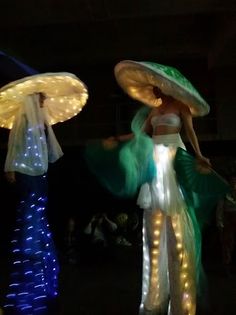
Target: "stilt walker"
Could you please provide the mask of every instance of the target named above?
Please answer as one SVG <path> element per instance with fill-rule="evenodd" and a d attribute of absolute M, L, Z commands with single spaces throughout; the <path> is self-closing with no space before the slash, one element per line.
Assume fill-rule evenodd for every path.
<path fill-rule="evenodd" d="M 47 176 L 48 164 L 56 161 L 64 154 L 56 138 L 51 125 L 67 120 L 78 114 L 86 103 L 88 96 L 87 87 L 74 74 L 61 72 L 63 73 L 47 73 L 30 76 L 10 83 L 0 89 L 0 126 L 10 130 L 7 155 L 5 163 L 5 170 L 8 181 L 16 185 L 19 199 L 17 210 L 16 222 L 12 239 L 11 268 L 10 282 L 6 299 L 5 310 L 11 314 L 28 315 L 47 314 L 48 304 L 58 295 L 58 278 L 59 268 L 57 256 L 47 217 Z"/>

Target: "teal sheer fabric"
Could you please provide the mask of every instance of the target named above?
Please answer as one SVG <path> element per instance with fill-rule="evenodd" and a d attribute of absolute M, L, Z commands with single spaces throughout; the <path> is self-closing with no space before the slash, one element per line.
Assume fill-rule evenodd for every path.
<path fill-rule="evenodd" d="M 143 183 L 151 181 L 156 175 L 156 169 L 153 157 L 153 144 L 152 140 L 142 129 L 146 119 L 151 109 L 143 106 L 135 115 L 131 124 L 131 132 L 134 134 L 131 140 L 119 142 L 114 147 L 109 149 L 104 146 L 103 141 L 98 141 L 94 143 L 88 144 L 85 150 L 85 159 L 91 172 L 94 173 L 103 186 L 116 196 L 127 198 L 132 197 L 136 194 L 139 188 Z"/>
<path fill-rule="evenodd" d="M 175 159 L 175 168 L 178 181 L 182 189 L 185 193 L 185 199 L 187 199 L 190 206 L 194 208 L 198 223 L 202 229 L 211 219 L 212 214 L 215 207 L 218 201 L 228 193 L 230 189 L 229 183 L 211 168 L 209 168 L 199 165 L 196 159 L 190 154 L 185 150 L 178 148 Z"/>

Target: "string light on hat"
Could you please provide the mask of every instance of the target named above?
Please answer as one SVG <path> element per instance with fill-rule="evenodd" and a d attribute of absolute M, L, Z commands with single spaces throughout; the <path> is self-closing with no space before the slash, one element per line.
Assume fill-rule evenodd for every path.
<path fill-rule="evenodd" d="M 24 101 L 25 96 L 37 93 L 43 93 L 46 95 L 45 106 L 45 110 L 47 117 L 48 123 L 52 125 L 59 122 L 63 122 L 77 115 L 86 104 L 88 97 L 88 91 L 86 85 L 77 77 L 73 74 L 65 72 L 61 72 L 57 73 L 47 73 L 39 74 L 24 78 L 10 83 L 4 86 L 0 90 L 0 127 L 11 129 L 17 112 L 22 105 Z"/>

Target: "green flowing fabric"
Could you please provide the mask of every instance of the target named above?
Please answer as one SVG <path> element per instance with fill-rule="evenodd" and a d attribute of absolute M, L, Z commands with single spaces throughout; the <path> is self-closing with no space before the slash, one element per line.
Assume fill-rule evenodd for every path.
<path fill-rule="evenodd" d="M 225 195 L 229 192 L 230 188 L 229 183 L 224 180 L 220 175 L 210 168 L 202 168 L 194 157 L 185 150 L 181 148 L 178 148 L 175 159 L 174 165 L 178 181 L 182 188 L 185 192 L 185 198 L 187 198 L 189 204 L 195 209 L 195 213 L 200 227 L 203 228 L 206 224 L 210 222 L 212 214 L 218 201 Z"/>
<path fill-rule="evenodd" d="M 188 193 L 186 193 L 185 189 L 180 185 L 182 193 L 183 193 L 185 201 L 187 206 L 187 210 L 192 222 L 193 226 L 194 235 L 193 239 L 195 247 L 195 251 L 196 257 L 195 255 L 196 277 L 196 290 L 199 301 L 202 305 L 206 304 L 207 302 L 207 291 L 206 293 L 207 285 L 207 280 L 205 272 L 203 268 L 202 261 L 202 227 L 201 223 L 197 217 L 196 214 L 196 210 L 193 206 L 192 200 L 189 199 L 189 197 Z"/>
<path fill-rule="evenodd" d="M 214 171 L 210 169 L 206 172 L 202 172 L 197 166 L 197 160 L 185 150 L 181 148 L 178 148 L 175 158 L 174 166 L 178 182 L 181 188 L 187 206 L 187 210 L 193 223 L 194 233 L 194 239 L 196 251 L 197 291 L 202 302 L 205 296 L 206 282 L 205 272 L 204 273 L 201 261 L 202 231 L 205 226 L 211 222 L 217 202 L 229 191 L 229 184 L 218 174 Z"/>
<path fill-rule="evenodd" d="M 133 136 L 131 140 L 118 142 L 118 144 L 114 148 L 108 149 L 104 146 L 102 141 L 98 141 L 95 143 L 87 145 L 85 151 L 85 159 L 89 168 L 96 176 L 102 185 L 112 193 L 117 196 L 127 198 L 135 196 L 139 188 L 143 183 L 151 181 L 156 175 L 156 167 L 153 158 L 153 140 L 141 130 L 150 111 L 150 109 L 145 106 L 138 110 L 131 123 L 131 129 Z"/>

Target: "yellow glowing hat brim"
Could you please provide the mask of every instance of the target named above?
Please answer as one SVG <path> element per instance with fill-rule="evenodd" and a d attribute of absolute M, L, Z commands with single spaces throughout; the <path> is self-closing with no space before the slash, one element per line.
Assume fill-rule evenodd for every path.
<path fill-rule="evenodd" d="M 24 101 L 24 96 L 41 92 L 45 94 L 46 96 L 44 103 L 45 110 L 47 114 L 48 123 L 51 125 L 68 120 L 78 114 L 86 103 L 88 98 L 88 90 L 86 86 L 78 77 L 71 73 L 63 72 L 56 73 L 47 73 L 32 75 L 10 83 L 4 86 L 0 90 L 0 127 L 11 129 L 16 115 L 20 107 Z"/>

